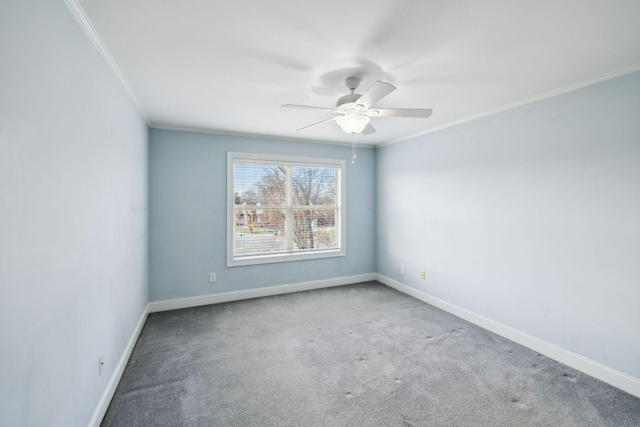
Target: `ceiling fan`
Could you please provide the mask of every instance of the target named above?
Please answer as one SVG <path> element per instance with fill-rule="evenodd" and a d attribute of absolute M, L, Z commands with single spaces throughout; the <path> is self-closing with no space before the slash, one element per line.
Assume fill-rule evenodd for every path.
<path fill-rule="evenodd" d="M 371 118 L 378 117 L 393 117 L 426 118 L 431 117 L 432 109 L 387 109 L 371 108 L 374 104 L 395 90 L 394 86 L 385 82 L 377 81 L 362 95 L 354 93 L 360 82 L 360 78 L 350 77 L 344 82 L 351 93 L 339 98 L 335 108 L 329 108 L 289 104 L 281 105 L 286 108 L 299 108 L 325 111 L 336 114 L 335 116 L 296 130 L 304 130 L 323 123 L 335 121 L 345 133 L 354 135 L 360 133 L 365 136 L 377 132 L 370 122 Z"/>

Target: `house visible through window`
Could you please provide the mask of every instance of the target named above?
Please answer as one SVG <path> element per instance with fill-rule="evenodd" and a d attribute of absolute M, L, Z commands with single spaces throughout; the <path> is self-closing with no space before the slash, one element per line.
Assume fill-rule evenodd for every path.
<path fill-rule="evenodd" d="M 345 255 L 344 205 L 345 187 L 345 161 L 337 159 L 322 159 L 242 153 L 228 153 L 228 218 L 227 265 L 232 266 L 340 256 Z"/>

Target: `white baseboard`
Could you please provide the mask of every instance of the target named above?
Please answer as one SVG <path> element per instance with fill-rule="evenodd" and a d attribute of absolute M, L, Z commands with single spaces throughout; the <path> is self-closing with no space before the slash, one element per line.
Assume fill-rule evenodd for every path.
<path fill-rule="evenodd" d="M 640 398 L 640 379 L 631 376 L 606 366 L 602 364 L 547 342 L 481 315 L 458 306 L 438 298 L 377 273 L 378 281 L 392 288 L 443 310 L 540 353 L 555 360 L 625 391 Z"/>
<path fill-rule="evenodd" d="M 110 379 L 108 384 L 89 423 L 89 427 L 99 427 L 107 410 L 121 378 L 133 350 L 145 323 L 149 312 L 149 305 L 147 304 L 132 335 L 127 344 L 113 374 Z"/>
<path fill-rule="evenodd" d="M 312 281 L 283 285 L 212 294 L 201 296 L 159 301 L 149 303 L 149 313 L 178 309 L 242 300 L 283 294 L 310 290 L 352 284 L 369 281 L 377 280 L 378 275 L 375 273 L 364 274 L 321 280 Z"/>

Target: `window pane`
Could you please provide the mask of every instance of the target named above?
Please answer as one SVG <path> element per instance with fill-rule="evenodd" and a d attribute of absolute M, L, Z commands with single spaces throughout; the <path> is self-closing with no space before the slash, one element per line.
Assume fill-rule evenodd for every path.
<path fill-rule="evenodd" d="M 292 201 L 293 205 L 301 206 L 322 205 L 336 205 L 336 169 L 323 167 L 292 167 Z"/>
<path fill-rule="evenodd" d="M 283 206 L 285 203 L 285 167 L 274 165 L 234 164 L 234 205 L 248 206 L 250 210 L 252 206 Z"/>
<path fill-rule="evenodd" d="M 256 211 L 236 210 L 236 222 L 233 240 L 235 256 L 242 256 L 279 253 L 285 252 L 285 247 L 284 224 L 285 217 L 283 211 L 263 211 L 259 215 Z"/>
<path fill-rule="evenodd" d="M 294 224 L 294 239 L 295 245 L 294 250 L 298 251 L 320 249 L 332 249 L 337 247 L 337 238 L 335 218 L 336 214 L 335 210 L 320 210 L 310 209 L 308 210 L 296 210 Z"/>

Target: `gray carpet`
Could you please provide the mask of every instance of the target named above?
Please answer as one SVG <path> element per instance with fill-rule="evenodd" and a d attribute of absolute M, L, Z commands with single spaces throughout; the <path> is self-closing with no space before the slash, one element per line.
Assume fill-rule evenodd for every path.
<path fill-rule="evenodd" d="M 442 311 L 375 282 L 153 314 L 150 314 L 101 426 L 516 426 L 640 426 L 640 399 Z"/>

